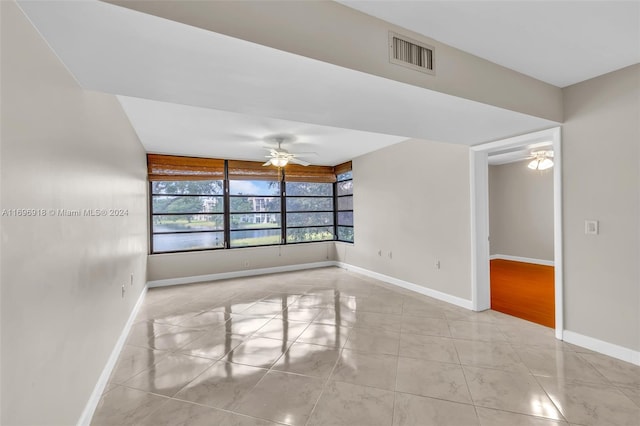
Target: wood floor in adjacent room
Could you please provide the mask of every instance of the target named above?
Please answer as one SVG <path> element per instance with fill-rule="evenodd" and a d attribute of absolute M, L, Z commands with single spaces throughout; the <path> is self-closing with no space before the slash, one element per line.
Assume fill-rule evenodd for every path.
<path fill-rule="evenodd" d="M 554 267 L 499 259 L 493 259 L 491 263 L 491 309 L 555 329 Z"/>

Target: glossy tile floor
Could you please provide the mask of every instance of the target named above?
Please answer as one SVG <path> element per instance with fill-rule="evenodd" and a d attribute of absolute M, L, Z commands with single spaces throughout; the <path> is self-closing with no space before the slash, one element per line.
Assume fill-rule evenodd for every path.
<path fill-rule="evenodd" d="M 640 367 L 554 340 L 553 330 L 493 311 L 475 313 L 339 269 L 328 268 L 306 271 L 150 290 L 92 421 L 97 425 L 387 425 L 640 425 Z"/>

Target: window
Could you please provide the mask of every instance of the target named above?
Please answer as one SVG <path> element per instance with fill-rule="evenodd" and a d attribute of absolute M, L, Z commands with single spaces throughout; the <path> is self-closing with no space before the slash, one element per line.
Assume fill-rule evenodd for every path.
<path fill-rule="evenodd" d="M 199 180 L 197 181 L 155 181 L 151 183 L 152 241 L 152 252 L 157 253 L 192 250 L 220 248 L 224 247 L 224 211 L 223 180 Z"/>
<path fill-rule="evenodd" d="M 311 182 L 286 182 L 286 242 L 291 243 L 317 241 L 334 240 L 334 216 L 333 183 Z"/>
<path fill-rule="evenodd" d="M 165 253 L 185 251 L 233 248 L 339 240 L 353 242 L 353 214 L 351 162 L 334 167 L 288 165 L 284 171 L 264 166 L 259 162 L 184 157 L 148 154 L 151 207 L 151 253 Z"/>
<path fill-rule="evenodd" d="M 281 216 L 281 205 L 280 182 L 276 181 L 246 180 L 229 180 L 230 227 L 230 247 L 241 247 L 265 245 L 280 244 L 282 223 Z"/>
<path fill-rule="evenodd" d="M 353 183 L 352 172 L 349 166 L 349 170 L 342 173 L 337 174 L 336 192 L 337 206 L 336 204 L 337 218 L 337 240 L 339 241 L 354 242 L 353 200 Z"/>

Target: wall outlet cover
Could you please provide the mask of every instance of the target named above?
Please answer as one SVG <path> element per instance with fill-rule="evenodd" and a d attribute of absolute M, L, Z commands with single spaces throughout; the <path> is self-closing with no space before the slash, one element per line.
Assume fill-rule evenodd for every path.
<path fill-rule="evenodd" d="M 598 235 L 599 231 L 599 221 L 595 220 L 585 220 L 585 234 L 588 235 Z"/>

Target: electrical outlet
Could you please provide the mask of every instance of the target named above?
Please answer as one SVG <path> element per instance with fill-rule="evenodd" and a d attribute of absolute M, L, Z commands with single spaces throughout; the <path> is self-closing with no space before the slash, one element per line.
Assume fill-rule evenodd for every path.
<path fill-rule="evenodd" d="M 126 290 L 124 283 L 122 286 L 121 292 L 122 298 L 124 298 Z"/>
<path fill-rule="evenodd" d="M 244 260 L 242 261 L 242 265 L 244 268 L 248 268 L 249 266 L 249 260 Z"/>
<path fill-rule="evenodd" d="M 441 268 L 441 264 L 439 260 L 437 260 L 435 265 L 438 270 Z"/>

